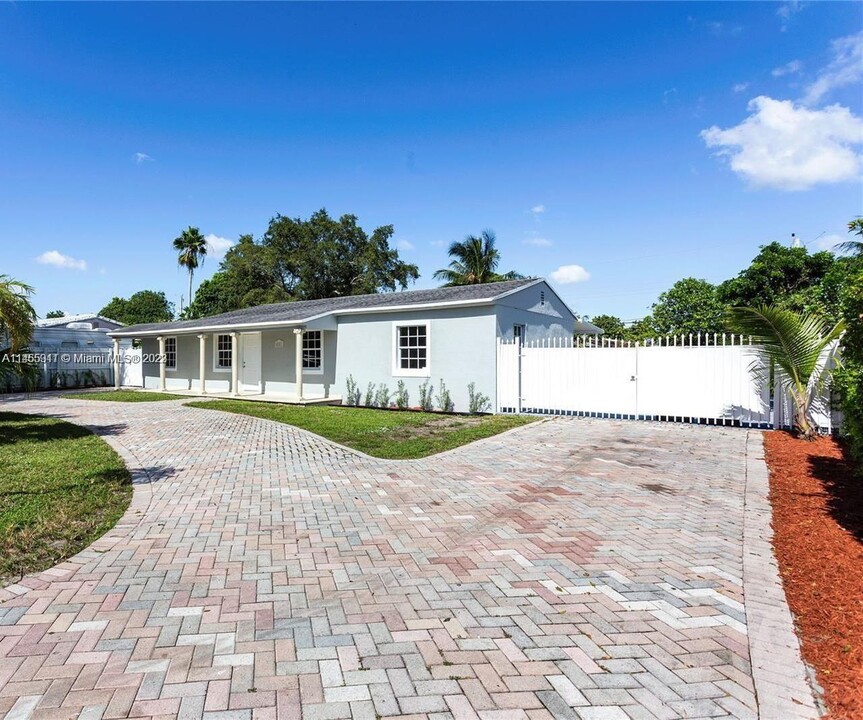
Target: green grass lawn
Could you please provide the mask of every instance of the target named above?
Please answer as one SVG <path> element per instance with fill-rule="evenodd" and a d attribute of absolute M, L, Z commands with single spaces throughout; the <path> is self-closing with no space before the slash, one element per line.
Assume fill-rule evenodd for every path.
<path fill-rule="evenodd" d="M 493 415 L 459 416 L 419 412 L 401 412 L 384 410 L 334 406 L 301 406 L 237 400 L 190 401 L 187 406 L 244 414 L 288 424 L 308 430 L 329 439 L 376 457 L 394 459 L 420 458 L 463 445 L 538 420 L 534 417 L 512 415 Z"/>
<path fill-rule="evenodd" d="M 2 412 L 0 416 L 0 586 L 15 581 L 25 574 L 49 568 L 83 549 L 115 525 L 129 504 L 132 494 L 130 475 L 122 460 L 103 440 L 84 428 L 56 419 L 23 414 Z"/>
<path fill-rule="evenodd" d="M 183 397 L 179 395 L 156 392 L 152 392 L 129 390 L 112 390 L 107 391 L 72 393 L 64 394 L 62 397 L 78 399 L 121 402 L 147 402 L 177 400 Z"/>

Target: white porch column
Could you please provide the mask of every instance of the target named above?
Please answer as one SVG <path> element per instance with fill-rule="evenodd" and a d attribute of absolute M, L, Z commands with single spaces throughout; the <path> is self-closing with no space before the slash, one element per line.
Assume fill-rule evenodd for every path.
<path fill-rule="evenodd" d="M 295 342 L 295 362 L 296 384 L 296 395 L 298 400 L 303 401 L 303 340 L 304 328 L 294 328 Z"/>
<path fill-rule="evenodd" d="M 159 358 L 159 365 L 160 387 L 160 391 L 166 391 L 166 342 L 164 336 L 158 336 Z"/>
<path fill-rule="evenodd" d="M 232 354 L 231 375 L 231 394 L 235 397 L 239 395 L 238 382 L 239 370 L 238 372 L 239 358 L 239 349 L 238 345 L 239 341 L 239 334 L 235 332 L 230 333 L 232 339 L 231 350 Z"/>
<path fill-rule="evenodd" d="M 198 334 L 199 344 L 199 366 L 200 388 L 200 394 L 205 396 L 206 392 L 205 382 L 206 366 L 206 334 Z"/>
<path fill-rule="evenodd" d="M 114 355 L 113 359 L 114 377 L 114 385 L 115 389 L 120 389 L 121 385 L 121 381 L 120 344 L 120 340 L 117 338 L 113 338 L 113 351 Z"/>

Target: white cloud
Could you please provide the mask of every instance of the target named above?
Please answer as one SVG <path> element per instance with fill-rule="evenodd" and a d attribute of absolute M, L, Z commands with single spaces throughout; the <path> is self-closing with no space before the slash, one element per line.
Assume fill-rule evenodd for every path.
<path fill-rule="evenodd" d="M 538 204 L 531 207 L 531 212 L 535 214 L 542 214 L 546 212 L 546 206 L 542 204 Z"/>
<path fill-rule="evenodd" d="M 136 152 L 133 156 L 134 163 L 140 165 L 145 163 L 154 161 L 154 158 L 146 153 L 140 152 Z"/>
<path fill-rule="evenodd" d="M 678 95 L 678 91 L 676 87 L 673 87 L 664 91 L 662 97 L 662 101 L 663 105 L 667 105 L 671 102 L 676 99 Z"/>
<path fill-rule="evenodd" d="M 549 277 L 554 281 L 560 284 L 572 284 L 586 281 L 590 279 L 590 274 L 582 266 L 575 264 L 564 265 L 551 272 Z"/>
<path fill-rule="evenodd" d="M 218 236 L 214 234 L 207 234 L 205 238 L 207 245 L 207 256 L 219 258 L 225 255 L 230 248 L 234 245 L 234 242 L 226 238 Z"/>
<path fill-rule="evenodd" d="M 87 269 L 87 265 L 86 261 L 77 259 L 63 254 L 55 250 L 50 250 L 43 253 L 36 258 L 36 261 L 41 264 L 52 265 L 56 267 L 79 270 L 83 271 Z"/>
<path fill-rule="evenodd" d="M 429 243 L 434 247 L 442 247 L 446 244 L 444 240 L 434 240 Z"/>
<path fill-rule="evenodd" d="M 732 91 L 737 94 L 744 92 L 750 87 L 750 83 L 748 82 L 735 83 L 732 87 Z"/>
<path fill-rule="evenodd" d="M 545 238 L 539 237 L 531 237 L 523 241 L 524 244 L 530 245 L 538 247 L 548 247 L 552 245 L 551 241 Z"/>
<path fill-rule="evenodd" d="M 832 58 L 829 64 L 823 68 L 816 79 L 807 88 L 802 100 L 803 104 L 812 105 L 817 104 L 829 93 L 834 89 L 858 83 L 863 77 L 863 32 L 834 40 L 831 44 Z"/>
<path fill-rule="evenodd" d="M 415 248 L 414 244 L 405 239 L 397 240 L 397 246 L 399 250 L 405 251 L 409 251 Z"/>
<path fill-rule="evenodd" d="M 781 21 L 781 31 L 785 33 L 792 17 L 803 9 L 803 3 L 798 0 L 789 0 L 789 1 L 782 3 L 777 10 L 777 14 Z"/>
<path fill-rule="evenodd" d="M 799 73 L 803 66 L 803 63 L 799 60 L 793 60 L 783 65 L 773 69 L 770 73 L 775 77 L 782 77 L 787 75 Z"/>
<path fill-rule="evenodd" d="M 863 122 L 847 108 L 837 105 L 815 110 L 798 105 L 791 101 L 760 96 L 750 101 L 748 108 L 751 114 L 737 126 L 725 129 L 714 126 L 702 131 L 700 135 L 708 147 L 718 148 L 718 154 L 728 159 L 732 170 L 755 186 L 771 187 L 787 190 L 803 190 L 820 183 L 832 183 L 857 179 L 863 167 L 863 159 L 856 149 L 863 141 Z"/>

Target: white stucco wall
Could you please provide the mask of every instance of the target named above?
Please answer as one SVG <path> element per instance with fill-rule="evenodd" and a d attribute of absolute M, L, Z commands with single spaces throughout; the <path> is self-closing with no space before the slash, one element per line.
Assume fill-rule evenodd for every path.
<path fill-rule="evenodd" d="M 336 364 L 336 393 L 344 397 L 346 393 L 346 380 L 350 373 L 364 393 L 368 383 L 386 384 L 394 396 L 399 379 L 406 383 L 411 407 L 419 405 L 419 387 L 427 378 L 438 391 L 442 378 L 449 389 L 457 411 L 468 411 L 468 383 L 474 382 L 477 391 L 487 395 L 494 405 L 496 356 L 495 315 L 493 306 L 340 316 Z M 405 376 L 394 369 L 395 341 L 394 324 L 429 323 L 429 354 L 428 377 Z"/>

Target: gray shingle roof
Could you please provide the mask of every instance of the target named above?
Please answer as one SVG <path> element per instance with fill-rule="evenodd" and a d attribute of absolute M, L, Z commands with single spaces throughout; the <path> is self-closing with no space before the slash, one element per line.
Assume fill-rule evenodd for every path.
<path fill-rule="evenodd" d="M 133 336 L 143 334 L 234 326 L 240 327 L 265 323 L 301 323 L 320 316 L 360 310 L 374 310 L 415 305 L 436 304 L 442 305 L 469 302 L 490 302 L 504 294 L 538 282 L 536 278 L 493 283 L 340 297 L 316 300 L 289 302 L 257 306 L 199 319 L 135 325 L 108 333 L 113 336 Z"/>

